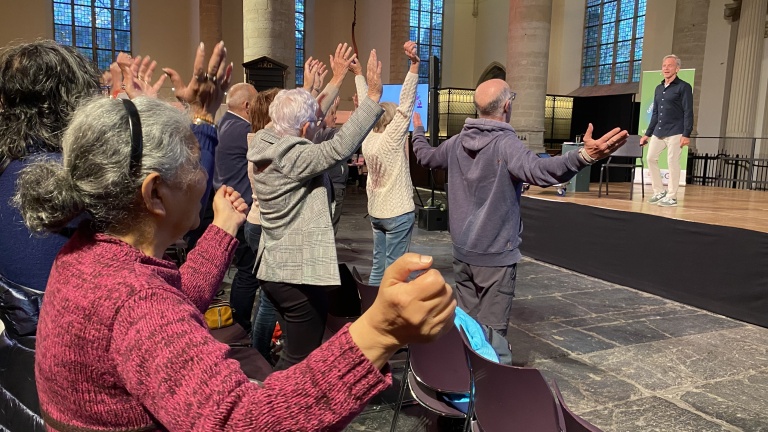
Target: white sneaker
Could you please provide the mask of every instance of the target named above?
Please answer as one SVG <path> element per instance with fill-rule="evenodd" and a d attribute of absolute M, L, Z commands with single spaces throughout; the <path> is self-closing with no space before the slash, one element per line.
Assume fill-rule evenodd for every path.
<path fill-rule="evenodd" d="M 656 204 L 660 201 L 666 196 L 667 192 L 663 191 L 654 195 L 650 198 L 648 202 L 651 204 Z"/>
<path fill-rule="evenodd" d="M 674 207 L 678 205 L 676 199 L 674 198 L 665 198 L 657 202 L 657 205 L 663 207 Z"/>

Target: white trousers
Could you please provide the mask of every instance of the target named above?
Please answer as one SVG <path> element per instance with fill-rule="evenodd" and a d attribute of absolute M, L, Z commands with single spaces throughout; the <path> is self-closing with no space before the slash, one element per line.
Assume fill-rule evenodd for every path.
<path fill-rule="evenodd" d="M 647 157 L 647 163 L 649 168 L 654 195 L 663 192 L 664 188 L 658 163 L 659 156 L 666 147 L 667 151 L 669 177 L 666 198 L 676 199 L 677 192 L 679 184 L 681 169 L 679 162 L 682 148 L 680 143 L 682 134 L 659 138 L 654 135 L 650 139 L 649 147 Z"/>

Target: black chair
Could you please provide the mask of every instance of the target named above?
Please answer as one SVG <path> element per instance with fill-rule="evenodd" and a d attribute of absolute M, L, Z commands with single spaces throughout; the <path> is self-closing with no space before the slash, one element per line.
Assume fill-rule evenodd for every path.
<path fill-rule="evenodd" d="M 565 430 L 563 415 L 558 404 L 541 372 L 537 369 L 503 365 L 486 359 L 474 351 L 465 336 L 462 334 L 463 346 L 469 366 L 472 383 L 470 399 L 470 410 L 475 414 L 476 422 L 472 429 L 487 432 L 530 431 L 545 432 L 561 432 Z"/>
<path fill-rule="evenodd" d="M 466 431 L 472 414 L 470 409 L 466 414 L 442 399 L 438 393 L 459 395 L 470 393 L 470 378 L 462 343 L 458 330 L 453 326 L 448 332 L 433 342 L 425 344 L 409 344 L 409 351 L 397 405 L 394 414 L 391 426 L 391 432 L 396 430 L 398 417 L 404 397 L 406 385 L 411 389 L 411 393 L 417 402 L 432 412 L 441 416 L 455 418 L 466 418 L 465 429 Z"/>
<path fill-rule="evenodd" d="M 339 269 L 341 285 L 328 290 L 329 310 L 327 316 L 325 333 L 322 341 L 326 341 L 343 328 L 346 324 L 354 322 L 361 314 L 361 304 L 355 280 L 349 268 L 346 263 L 338 263 Z"/>
<path fill-rule="evenodd" d="M 378 287 L 369 285 L 364 282 L 357 269 L 353 265 L 352 273 L 358 292 L 360 300 L 361 312 L 365 312 L 374 302 L 378 294 Z"/>
<path fill-rule="evenodd" d="M 609 157 L 605 163 L 601 167 L 600 171 L 599 190 L 598 197 L 602 197 L 603 174 L 605 174 L 606 195 L 609 194 L 608 186 L 610 177 L 609 172 L 609 168 L 621 168 L 630 169 L 630 201 L 633 196 L 635 172 L 638 167 L 641 169 L 641 191 L 643 199 L 644 197 L 644 181 L 642 174 L 644 169 L 643 156 L 643 149 L 639 144 L 640 136 L 628 136 L 626 143 Z"/>

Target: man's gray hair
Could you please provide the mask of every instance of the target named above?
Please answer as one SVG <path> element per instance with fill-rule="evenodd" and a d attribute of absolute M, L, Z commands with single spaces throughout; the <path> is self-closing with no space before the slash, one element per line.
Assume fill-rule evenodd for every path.
<path fill-rule="evenodd" d="M 485 106 L 480 106 L 475 97 L 474 102 L 475 106 L 478 112 L 481 117 L 497 117 L 502 115 L 504 106 L 511 96 L 511 90 L 505 86 L 497 97 L 492 100 Z"/>
<path fill-rule="evenodd" d="M 50 158 L 30 165 L 21 171 L 13 202 L 20 211 L 26 225 L 32 232 L 41 233 L 59 230 L 82 213 L 89 213 L 97 230 L 112 233 L 125 232 L 143 219 L 142 206 L 139 196 L 143 181 L 152 172 L 158 173 L 163 180 L 172 184 L 185 184 L 193 179 L 198 169 L 202 169 L 196 148 L 197 142 L 189 126 L 188 116 L 168 104 L 153 98 L 141 97 L 133 100 L 140 115 L 143 146 L 139 176 L 130 170 L 131 134 L 127 112 L 121 100 L 97 97 L 77 109 L 62 140 L 63 162 Z"/>
<path fill-rule="evenodd" d="M 247 102 L 251 97 L 252 93 L 255 93 L 255 89 L 250 83 L 239 83 L 232 86 L 227 93 L 225 102 L 229 110 L 236 109 L 240 109 L 246 101 Z M 253 88 L 253 92 L 249 91 Z"/>
<path fill-rule="evenodd" d="M 277 95 L 272 103 L 269 107 L 269 115 L 272 121 L 273 128 L 278 135 L 283 136 L 299 136 L 302 126 L 306 123 L 312 121 L 316 121 L 316 113 L 318 109 L 318 102 L 312 97 L 310 93 L 303 89 L 294 89 L 292 90 L 281 90 Z"/>
<path fill-rule="evenodd" d="M 662 62 L 669 58 L 671 58 L 675 60 L 678 68 L 681 68 L 681 61 L 679 57 L 673 54 L 669 54 L 671 55 L 667 55 L 663 58 Z"/>

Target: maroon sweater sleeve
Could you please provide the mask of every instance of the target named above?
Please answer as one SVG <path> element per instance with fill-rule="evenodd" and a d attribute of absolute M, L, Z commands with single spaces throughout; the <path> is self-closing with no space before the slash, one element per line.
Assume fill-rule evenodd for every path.
<path fill-rule="evenodd" d="M 185 263 L 179 268 L 181 275 L 181 289 L 195 306 L 202 312 L 206 310 L 215 294 L 218 290 L 234 254 L 238 241 L 234 237 L 215 225 L 210 225 L 198 242 L 196 247 L 190 252 Z"/>
<path fill-rule="evenodd" d="M 179 293 L 167 287 L 144 290 L 127 301 L 120 310 L 115 324 L 110 354 L 126 389 L 168 430 L 209 431 L 242 431 L 246 430 L 289 431 L 341 430 L 363 409 L 368 400 L 391 384 L 391 376 L 380 372 L 364 356 L 352 340 L 346 328 L 320 347 L 301 363 L 285 371 L 274 373 L 261 386 L 248 380 L 235 360 L 227 358 L 228 347 L 218 342 L 209 334 L 202 321 L 202 315 Z"/>

